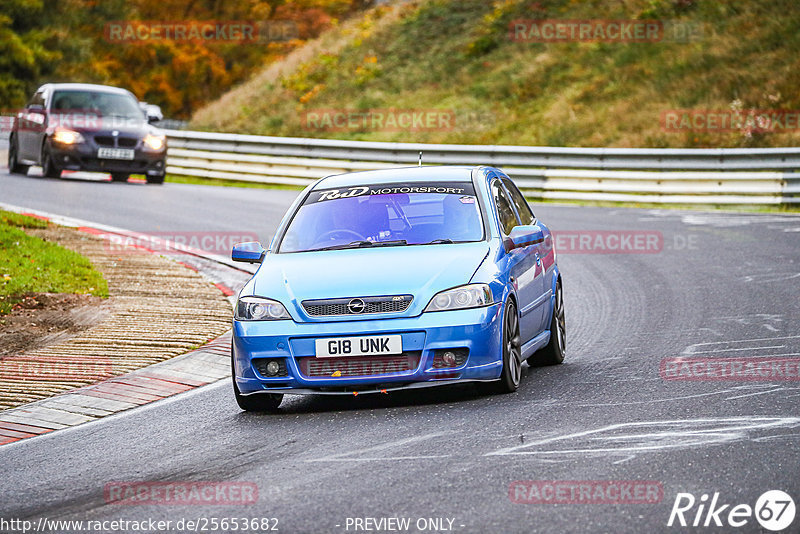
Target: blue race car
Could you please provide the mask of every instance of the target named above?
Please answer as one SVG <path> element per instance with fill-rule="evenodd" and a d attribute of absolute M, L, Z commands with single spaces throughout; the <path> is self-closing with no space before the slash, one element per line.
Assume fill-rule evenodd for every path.
<path fill-rule="evenodd" d="M 494 167 L 411 167 L 344 174 L 323 178 L 307 188 L 287 212 L 266 252 L 259 243 L 236 244 L 231 255 L 234 260 L 262 264 L 240 292 L 234 313 L 232 353 L 233 386 L 237 402 L 244 411 L 269 411 L 277 409 L 285 394 L 362 394 L 467 382 L 495 382 L 500 392 L 514 392 L 519 386 L 522 361 L 538 366 L 562 363 L 565 351 L 565 324 L 561 282 L 550 230 L 536 219 L 522 194 L 506 174 Z"/>

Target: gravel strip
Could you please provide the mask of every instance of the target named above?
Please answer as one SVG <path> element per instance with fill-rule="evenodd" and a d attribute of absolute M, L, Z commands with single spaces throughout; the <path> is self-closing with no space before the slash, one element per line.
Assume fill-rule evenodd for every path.
<path fill-rule="evenodd" d="M 84 232 L 69 228 L 51 226 L 46 229 L 28 230 L 30 234 L 52 241 L 87 256 L 108 282 L 111 313 L 107 319 L 63 342 L 4 358 L 0 362 L 0 410 L 16 407 L 123 374 L 183 354 L 216 338 L 230 329 L 231 305 L 219 289 L 200 274 L 170 259 L 139 249 L 108 245 L 107 241 Z"/>

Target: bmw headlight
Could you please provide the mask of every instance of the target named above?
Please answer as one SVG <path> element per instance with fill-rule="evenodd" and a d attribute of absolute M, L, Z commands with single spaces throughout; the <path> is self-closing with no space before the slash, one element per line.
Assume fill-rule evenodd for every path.
<path fill-rule="evenodd" d="M 52 140 L 57 143 L 66 145 L 70 145 L 84 142 L 84 139 L 81 133 L 62 127 L 57 127 L 52 136 Z"/>
<path fill-rule="evenodd" d="M 426 312 L 452 310 L 480 307 L 486 306 L 493 303 L 492 293 L 490 287 L 486 284 L 470 284 L 441 292 L 435 295 L 425 310 Z"/>
<path fill-rule="evenodd" d="M 165 146 L 166 138 L 164 135 L 155 135 L 151 133 L 148 133 L 143 140 L 144 145 L 148 148 L 155 151 L 161 150 Z"/>
<path fill-rule="evenodd" d="M 237 302 L 234 316 L 236 320 L 255 321 L 280 320 L 292 319 L 281 302 L 270 299 L 250 296 L 252 297 L 240 297 Z"/>

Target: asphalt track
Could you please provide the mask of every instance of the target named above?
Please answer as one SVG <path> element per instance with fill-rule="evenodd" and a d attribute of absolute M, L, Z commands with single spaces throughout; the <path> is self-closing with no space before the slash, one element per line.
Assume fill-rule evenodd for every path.
<path fill-rule="evenodd" d="M 720 517 L 724 523 L 731 506 L 755 503 L 766 490 L 783 489 L 800 505 L 800 381 L 775 379 L 692 381 L 663 379 L 659 368 L 666 357 L 799 358 L 800 349 L 800 216 L 533 205 L 536 215 L 557 231 L 646 231 L 662 236 L 660 248 L 643 253 L 560 253 L 558 260 L 563 273 L 568 333 L 568 357 L 562 366 L 523 370 L 522 386 L 514 395 L 493 395 L 475 385 L 360 397 L 286 396 L 280 415 L 256 415 L 239 412 L 226 381 L 96 422 L 0 447 L 0 519 L 173 520 L 217 517 L 277 518 L 279 532 L 359 532 L 352 518 L 411 518 L 411 533 L 420 518 L 449 518 L 454 532 L 484 533 L 581 532 L 765 532 L 752 516 L 743 527 L 667 527 L 677 493 L 718 494 L 719 504 L 731 505 Z M 266 241 L 297 192 L 179 185 L 113 184 L 82 180 L 11 176 L 0 170 L 0 201 L 139 231 L 256 232 Z M 104 485 L 121 481 L 238 481 L 258 484 L 258 502 L 250 505 L 122 505 L 105 503 Z M 611 481 L 657 481 L 664 492 L 657 504 L 589 503 L 533 504 L 512 502 L 508 490 L 515 481 Z M 798 532 L 799 516 L 785 532 Z M 685 514 L 693 522 L 697 505 Z"/>

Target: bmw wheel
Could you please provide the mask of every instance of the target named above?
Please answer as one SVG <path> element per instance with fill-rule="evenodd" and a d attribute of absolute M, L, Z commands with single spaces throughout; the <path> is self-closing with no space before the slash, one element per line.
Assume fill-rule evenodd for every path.
<path fill-rule="evenodd" d="M 16 145 L 16 139 L 12 137 L 9 143 L 8 160 L 8 164 L 9 172 L 12 173 L 25 175 L 30 167 L 27 165 L 20 164 L 18 160 L 18 148 Z"/>
<path fill-rule="evenodd" d="M 60 178 L 61 174 L 61 170 L 57 168 L 49 151 L 46 146 L 42 147 L 41 159 L 42 173 L 44 177 L 53 178 Z"/>

